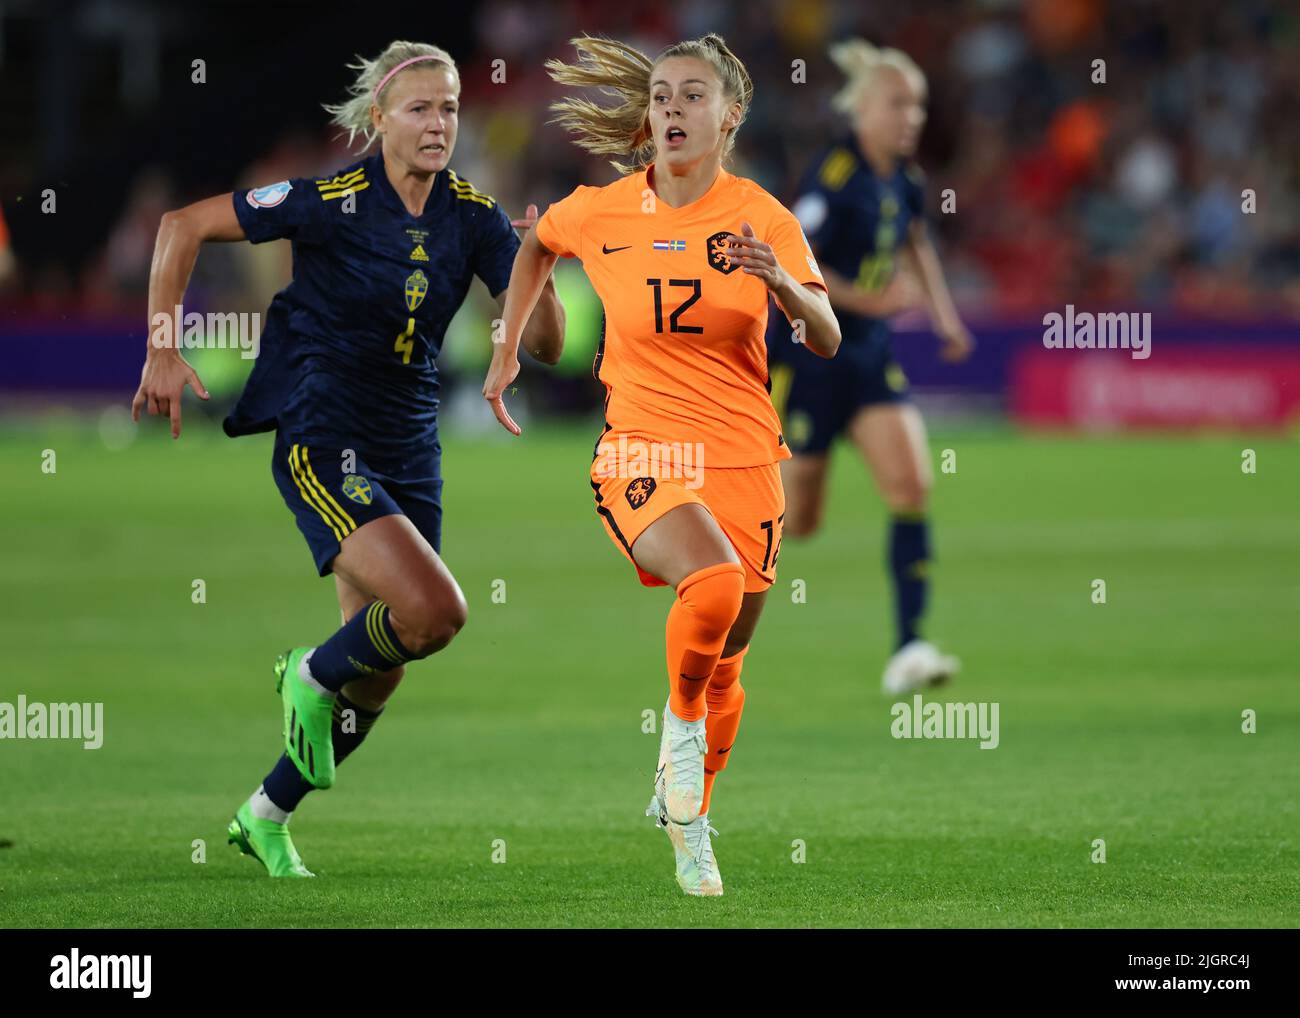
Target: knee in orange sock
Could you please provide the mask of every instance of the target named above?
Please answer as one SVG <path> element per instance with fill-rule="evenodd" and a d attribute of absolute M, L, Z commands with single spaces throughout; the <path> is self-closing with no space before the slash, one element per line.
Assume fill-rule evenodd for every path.
<path fill-rule="evenodd" d="M 699 720 L 705 713 L 705 690 L 723 649 L 728 632 L 740 612 L 744 593 L 744 569 L 738 563 L 722 563 L 694 572 L 677 586 L 678 597 L 669 612 L 666 630 L 668 675 L 670 686 L 670 708 L 677 717 L 687 721 Z"/>

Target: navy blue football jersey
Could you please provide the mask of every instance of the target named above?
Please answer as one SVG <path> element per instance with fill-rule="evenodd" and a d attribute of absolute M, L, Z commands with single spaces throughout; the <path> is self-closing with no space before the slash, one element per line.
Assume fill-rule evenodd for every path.
<path fill-rule="evenodd" d="M 912 224 L 923 217 L 923 177 L 916 165 L 902 164 L 889 179 L 880 179 L 862 154 L 854 138 L 847 136 L 823 151 L 804 174 L 792 210 L 801 223 L 819 263 L 871 293 L 883 289 L 894 275 L 896 254 L 907 241 Z M 887 322 L 835 309 L 844 341 L 852 342 L 888 336 Z M 783 316 L 772 316 L 778 336 L 769 335 L 769 344 L 778 339 L 789 342 L 790 326 Z"/>
<path fill-rule="evenodd" d="M 436 362 L 447 328 L 477 274 L 495 297 L 507 287 L 519 239 L 499 203 L 447 168 L 437 174 L 422 216 L 410 215 L 385 174 L 382 154 L 377 153 L 326 179 L 299 178 L 232 194 L 236 216 L 253 244 L 287 237 L 293 244 L 293 279 L 273 300 L 262 329 L 259 356 L 241 398 L 224 425 L 231 436 L 276 429 L 305 444 L 357 449 L 364 454 L 400 456 L 437 441 L 438 376 Z"/>

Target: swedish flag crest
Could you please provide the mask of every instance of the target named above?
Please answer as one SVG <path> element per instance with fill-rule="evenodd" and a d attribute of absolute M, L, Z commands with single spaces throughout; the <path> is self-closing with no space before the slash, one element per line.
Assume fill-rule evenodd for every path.
<path fill-rule="evenodd" d="M 406 278 L 404 291 L 406 302 L 409 311 L 414 312 L 422 302 L 428 292 L 429 284 L 428 278 L 421 269 L 417 269 Z"/>
<path fill-rule="evenodd" d="M 342 491 L 350 499 L 365 506 L 371 504 L 373 495 L 370 483 L 365 477 L 354 475 L 349 475 L 344 478 L 342 485 Z"/>

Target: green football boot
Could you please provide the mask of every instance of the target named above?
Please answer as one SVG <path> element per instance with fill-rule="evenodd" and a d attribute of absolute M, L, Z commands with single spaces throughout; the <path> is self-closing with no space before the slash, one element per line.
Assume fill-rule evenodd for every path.
<path fill-rule="evenodd" d="M 276 690 L 281 695 L 283 706 L 285 749 L 304 779 L 318 789 L 327 789 L 334 783 L 335 768 L 331 729 L 335 697 L 319 694 L 302 680 L 299 673 L 299 663 L 312 648 L 301 647 L 288 651 L 278 657 L 275 664 Z"/>
<path fill-rule="evenodd" d="M 292 842 L 287 825 L 253 817 L 248 801 L 240 806 L 228 827 L 228 842 L 237 845 L 242 854 L 251 856 L 261 862 L 272 877 L 315 877 L 313 873 L 306 868 Z"/>

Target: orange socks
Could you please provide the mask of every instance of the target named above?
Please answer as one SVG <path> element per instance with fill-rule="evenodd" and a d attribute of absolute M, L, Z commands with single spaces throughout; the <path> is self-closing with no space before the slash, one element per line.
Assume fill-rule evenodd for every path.
<path fill-rule="evenodd" d="M 727 765 L 730 750 L 736 739 L 745 700 L 745 693 L 740 678 L 746 648 L 733 657 L 719 660 L 712 676 L 707 684 L 705 696 L 707 704 L 706 735 L 708 750 L 705 759 L 705 786 L 701 813 L 707 813 L 716 774 Z"/>
<path fill-rule="evenodd" d="M 669 706 L 675 716 L 685 721 L 699 721 L 706 713 L 706 689 L 718 663 L 728 632 L 740 612 L 744 591 L 744 569 L 737 563 L 721 563 L 698 571 L 685 578 L 677 587 L 678 596 L 670 610 L 666 626 L 667 664 L 670 689 Z"/>

